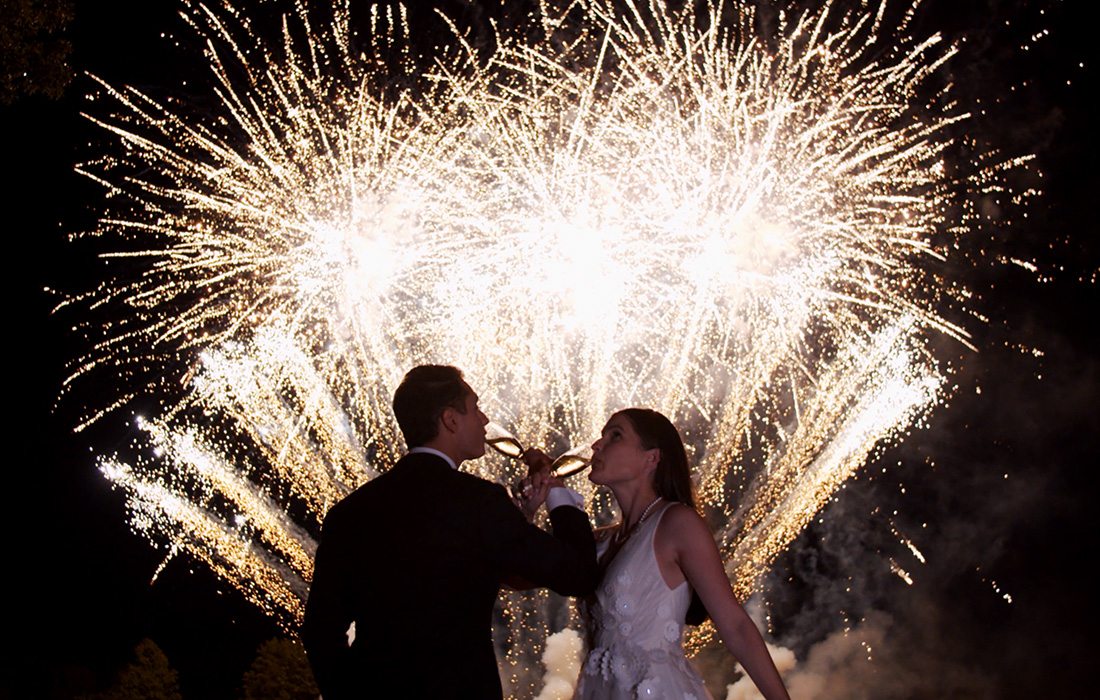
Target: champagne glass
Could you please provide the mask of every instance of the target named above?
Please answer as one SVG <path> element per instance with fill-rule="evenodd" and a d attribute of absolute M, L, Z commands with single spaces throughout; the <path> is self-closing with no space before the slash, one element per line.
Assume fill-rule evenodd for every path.
<path fill-rule="evenodd" d="M 581 472 L 589 466 L 592 456 L 592 449 L 587 444 L 569 449 L 554 459 L 550 467 L 551 476 L 557 478 L 565 478 Z M 489 422 L 486 426 L 486 444 L 502 454 L 513 459 L 519 459 L 525 450 L 520 441 L 502 426 L 494 422 Z"/>
<path fill-rule="evenodd" d="M 582 445 L 563 452 L 552 462 L 550 470 L 551 476 L 558 478 L 566 478 L 582 471 L 589 467 L 593 455 L 591 445 Z"/>
<path fill-rule="evenodd" d="M 490 421 L 485 427 L 486 435 L 485 440 L 486 444 L 502 454 L 513 459 L 519 459 L 522 455 L 525 449 L 518 440 L 502 426 L 494 422 Z"/>
<path fill-rule="evenodd" d="M 486 444 L 498 452 L 512 459 L 520 459 L 525 449 L 515 436 L 498 423 L 490 421 L 485 426 L 486 435 L 485 440 Z M 525 478 L 521 478 L 508 487 L 509 494 L 516 502 L 527 499 L 530 489 L 530 482 Z"/>

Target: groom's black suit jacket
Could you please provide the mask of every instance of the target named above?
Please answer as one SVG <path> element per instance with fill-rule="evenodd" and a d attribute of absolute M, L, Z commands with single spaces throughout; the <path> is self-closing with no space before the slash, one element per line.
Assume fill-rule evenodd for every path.
<path fill-rule="evenodd" d="M 592 531 L 584 511 L 563 505 L 550 512 L 553 536 L 528 523 L 500 486 L 454 469 L 436 455 L 418 453 L 405 456 L 390 470 L 361 487 L 332 508 L 325 519 L 301 635 L 324 700 L 380 697 L 493 699 L 502 696 L 491 634 L 493 608 L 501 581 L 512 575 L 567 595 L 586 595 L 594 589 L 598 577 Z M 355 621 L 355 641 L 348 649 L 346 630 Z"/>

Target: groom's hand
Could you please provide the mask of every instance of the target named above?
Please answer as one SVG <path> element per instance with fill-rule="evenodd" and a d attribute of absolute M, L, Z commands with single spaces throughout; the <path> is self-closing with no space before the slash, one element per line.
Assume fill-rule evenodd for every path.
<path fill-rule="evenodd" d="M 536 448 L 529 448 L 521 456 L 522 461 L 528 466 L 528 478 L 533 480 L 540 475 L 542 479 L 548 478 L 552 461 L 545 453 Z"/>
<path fill-rule="evenodd" d="M 547 490 L 554 487 L 564 486 L 564 480 L 551 474 L 552 460 L 543 452 L 536 448 L 530 448 L 520 457 L 528 466 L 528 479 L 534 489 L 540 489 L 545 485 Z"/>
<path fill-rule="evenodd" d="M 528 465 L 528 474 L 524 482 L 523 497 L 516 502 L 529 521 L 533 521 L 536 513 L 545 501 L 550 488 L 556 480 L 550 478 L 550 468 L 552 461 L 547 455 L 540 450 L 533 448 L 525 451 L 520 458 Z"/>

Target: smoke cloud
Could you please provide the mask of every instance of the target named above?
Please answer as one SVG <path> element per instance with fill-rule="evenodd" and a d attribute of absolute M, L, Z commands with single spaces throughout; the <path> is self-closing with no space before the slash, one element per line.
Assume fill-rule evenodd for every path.
<path fill-rule="evenodd" d="M 573 696 L 580 669 L 583 646 L 580 634 L 574 630 L 566 628 L 549 636 L 542 657 L 546 672 L 543 679 L 543 689 L 534 700 L 570 700 Z"/>
<path fill-rule="evenodd" d="M 992 698 L 997 696 L 989 678 L 981 672 L 969 666 L 960 658 L 951 659 L 951 653 L 930 653 L 928 645 L 920 644 L 911 646 L 906 643 L 908 635 L 897 627 L 892 616 L 877 611 L 868 616 L 863 623 L 849 629 L 838 630 L 811 648 L 803 661 L 796 662 L 794 652 L 783 647 L 769 645 L 769 649 L 793 700 L 884 700 L 945 697 Z M 762 696 L 747 676 L 743 676 L 727 688 L 726 700 L 762 700 Z"/>
<path fill-rule="evenodd" d="M 766 643 L 768 650 L 777 669 L 789 686 L 788 674 L 796 665 L 795 653 L 787 648 Z M 726 700 L 762 700 L 763 697 L 749 678 L 745 675 L 736 682 L 727 687 Z M 737 670 L 742 671 L 741 666 L 737 665 Z"/>

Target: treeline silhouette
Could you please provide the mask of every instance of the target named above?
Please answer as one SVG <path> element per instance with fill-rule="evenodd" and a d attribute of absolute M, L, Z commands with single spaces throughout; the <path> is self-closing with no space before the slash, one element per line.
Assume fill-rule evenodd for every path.
<path fill-rule="evenodd" d="M 299 642 L 286 639 L 272 639 L 261 644 L 252 663 L 243 675 L 237 694 L 239 700 L 317 700 L 320 694 L 315 683 L 303 649 Z M 111 687 L 91 692 L 72 692 L 59 695 L 74 700 L 186 700 L 180 688 L 179 675 L 158 645 L 150 639 L 144 639 L 135 646 L 132 660 L 117 675 Z M 79 679 L 58 679 L 65 685 L 87 685 Z"/>

